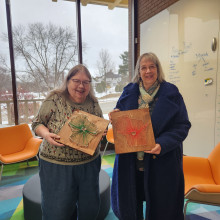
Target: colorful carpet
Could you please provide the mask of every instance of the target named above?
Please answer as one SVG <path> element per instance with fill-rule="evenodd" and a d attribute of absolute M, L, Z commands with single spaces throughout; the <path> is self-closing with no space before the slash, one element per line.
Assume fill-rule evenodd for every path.
<path fill-rule="evenodd" d="M 23 205 L 22 192 L 23 186 L 29 178 L 38 172 L 38 161 L 31 161 L 28 166 L 26 162 L 4 166 L 3 174 L 2 179 L 0 183 L 0 220 L 24 220 L 23 209 Z M 186 220 L 220 220 L 220 207 L 190 203 L 188 206 Z M 113 167 L 115 156 L 114 154 L 110 155 L 107 155 L 102 158 L 102 168 L 107 172 L 111 179 L 112 175 Z M 105 220 L 117 220 L 117 219 L 111 209 L 110 210 Z"/>
<path fill-rule="evenodd" d="M 38 173 L 38 161 L 31 161 L 28 166 L 26 162 L 19 163 L 17 164 L 5 165 L 3 171 L 2 179 L 0 183 L 0 220 L 24 220 L 23 207 L 22 190 L 24 185 L 30 177 L 37 173 Z M 107 155 L 102 158 L 102 168 L 107 172 L 111 180 L 115 155 L 112 155 Z M 117 219 L 111 209 L 110 210 L 105 220 L 117 220 Z"/>

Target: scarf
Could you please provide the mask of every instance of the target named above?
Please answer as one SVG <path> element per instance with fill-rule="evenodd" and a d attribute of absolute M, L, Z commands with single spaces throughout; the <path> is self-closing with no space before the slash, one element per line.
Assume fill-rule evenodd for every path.
<path fill-rule="evenodd" d="M 139 88 L 140 94 L 138 101 L 139 109 L 148 108 L 149 108 L 149 103 L 152 102 L 160 87 L 160 83 L 157 81 L 147 90 L 145 90 L 142 80 L 139 84 Z M 143 160 L 144 158 L 144 152 L 137 152 L 137 159 L 139 160 Z M 150 114 L 152 113 L 151 110 L 152 111 L 150 107 L 149 112 L 150 110 Z"/>

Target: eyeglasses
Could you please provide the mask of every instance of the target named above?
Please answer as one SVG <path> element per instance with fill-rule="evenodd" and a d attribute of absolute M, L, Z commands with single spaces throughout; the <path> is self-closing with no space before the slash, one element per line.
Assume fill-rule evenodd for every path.
<path fill-rule="evenodd" d="M 85 87 L 90 85 L 91 81 L 87 80 L 83 81 L 76 79 L 71 79 L 73 83 L 77 86 L 79 86 L 81 84 Z"/>
<path fill-rule="evenodd" d="M 148 68 L 150 71 L 151 71 L 157 68 L 157 66 L 156 65 L 152 65 L 148 67 L 146 66 L 144 66 L 140 67 L 140 70 L 143 71 L 147 71 Z"/>

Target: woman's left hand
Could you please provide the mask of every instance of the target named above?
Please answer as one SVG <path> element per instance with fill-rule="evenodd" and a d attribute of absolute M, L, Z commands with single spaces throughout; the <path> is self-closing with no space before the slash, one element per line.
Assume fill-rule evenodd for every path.
<path fill-rule="evenodd" d="M 153 149 L 148 151 L 144 151 L 145 153 L 156 154 L 158 154 L 156 155 L 160 154 L 161 150 L 161 148 L 160 144 L 156 144 L 154 148 Z"/>

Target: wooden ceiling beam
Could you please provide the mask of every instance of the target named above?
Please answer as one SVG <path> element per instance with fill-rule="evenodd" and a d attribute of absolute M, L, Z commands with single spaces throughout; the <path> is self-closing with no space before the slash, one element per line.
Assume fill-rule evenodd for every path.
<path fill-rule="evenodd" d="M 111 10 L 115 8 L 115 7 L 119 7 L 128 8 L 128 0 L 82 0 L 80 1 L 83 6 L 87 6 L 89 4 L 93 4 L 102 5 L 109 6 L 107 7 Z M 71 1 L 75 2 L 77 0 L 65 0 L 67 1 Z M 57 2 L 59 0 L 52 0 L 53 2 Z"/>
<path fill-rule="evenodd" d="M 119 6 L 120 2 L 122 1 L 120 0 L 115 0 L 114 3 L 109 3 L 108 6 L 109 9 L 112 10 L 116 7 Z"/>
<path fill-rule="evenodd" d="M 88 3 L 90 3 L 90 0 L 81 0 L 81 4 L 84 6 L 87 6 Z"/>

